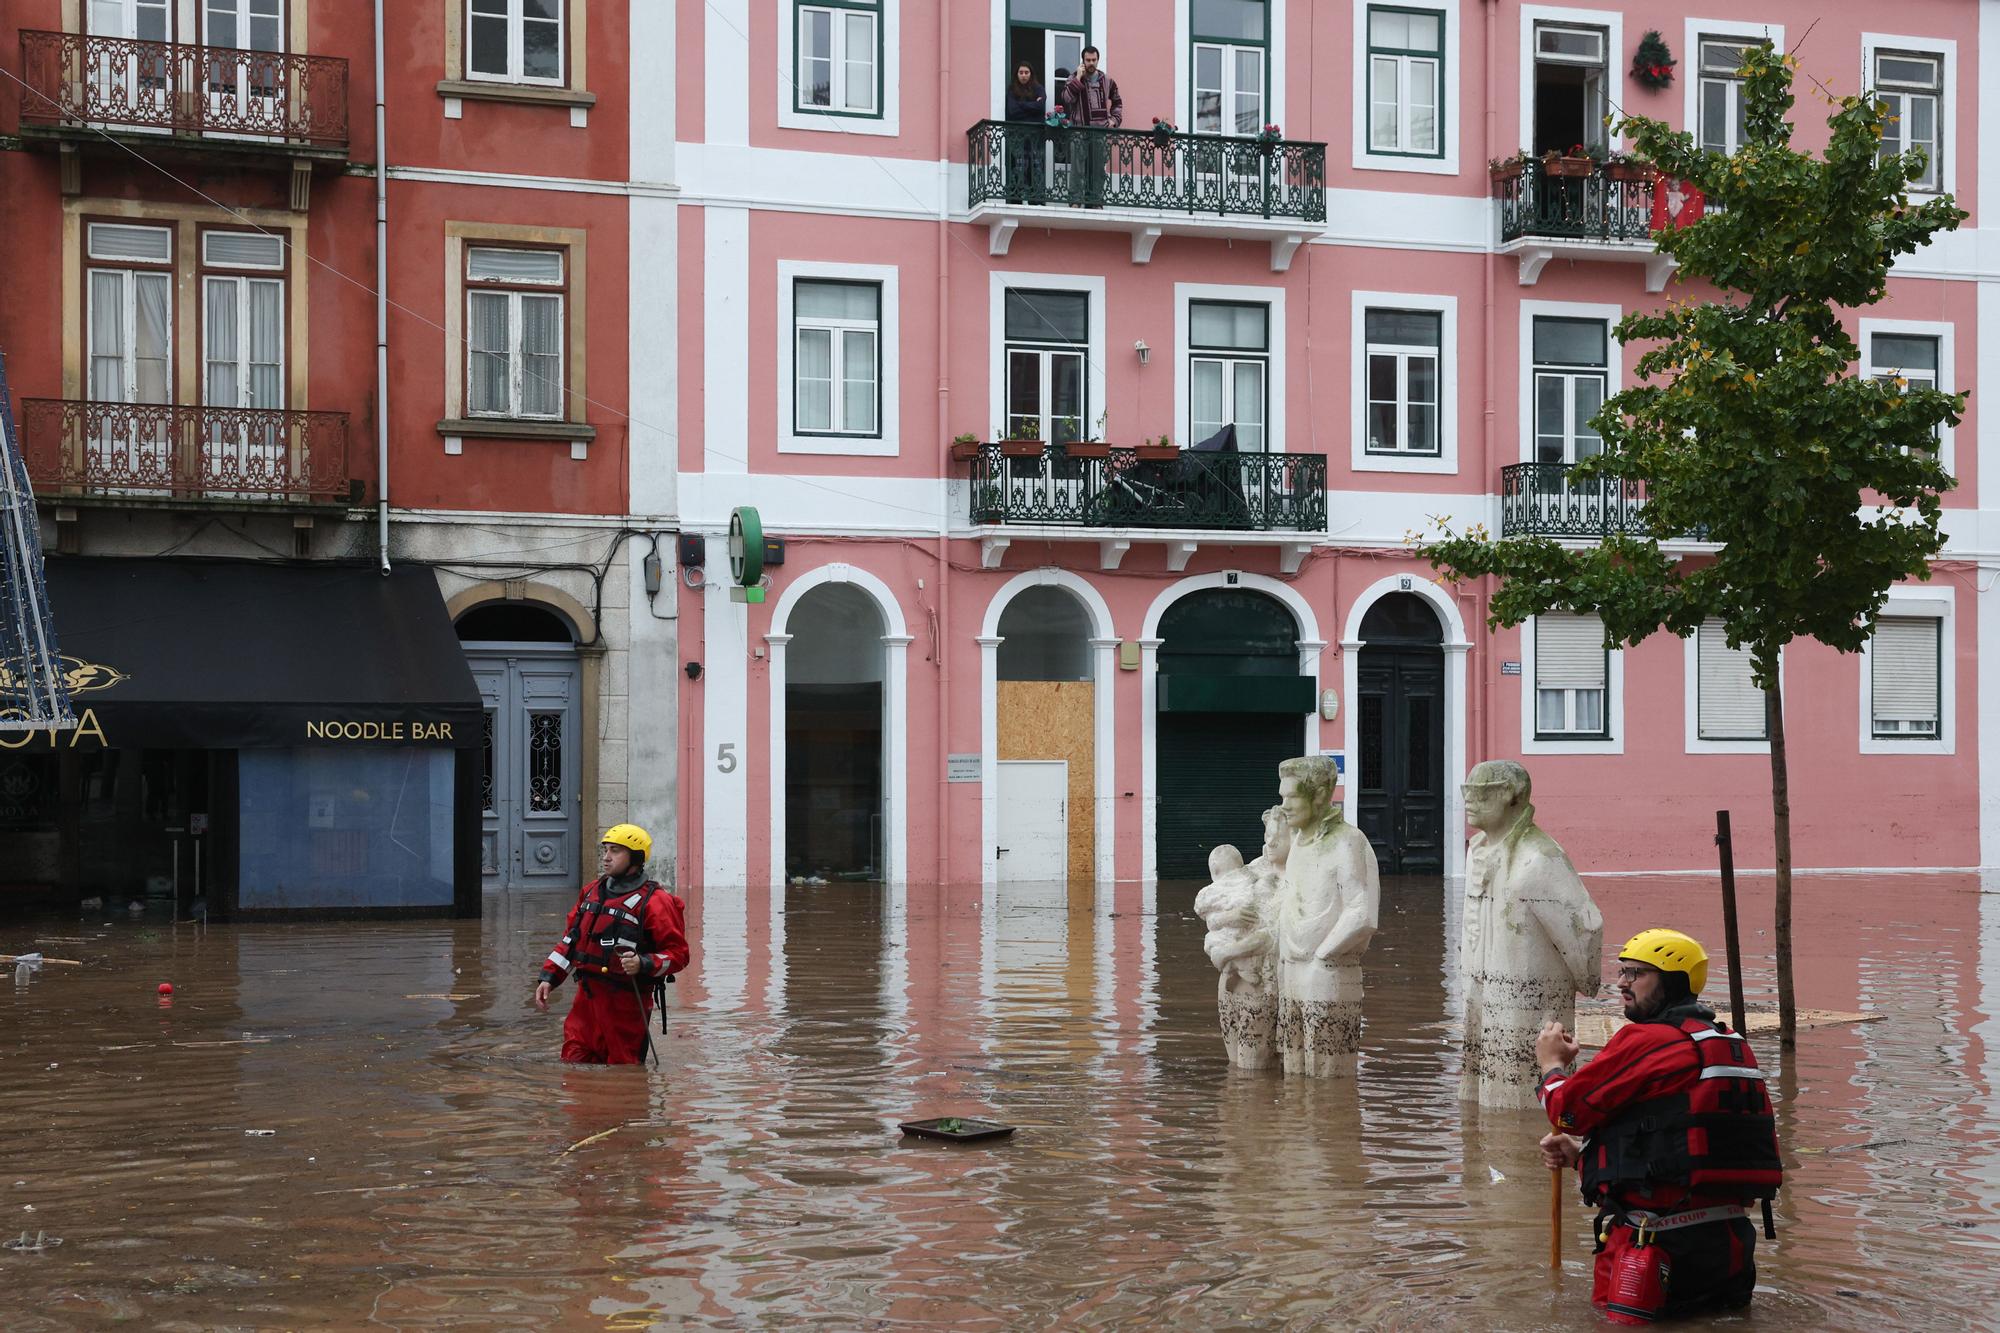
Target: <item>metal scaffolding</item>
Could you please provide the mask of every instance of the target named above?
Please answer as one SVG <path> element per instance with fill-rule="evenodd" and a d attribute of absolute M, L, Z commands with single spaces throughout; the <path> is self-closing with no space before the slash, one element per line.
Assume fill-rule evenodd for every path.
<path fill-rule="evenodd" d="M 6 376 L 4 353 L 0 353 L 0 732 L 72 727 L 76 725 L 49 606 L 34 497 L 16 428 Z"/>

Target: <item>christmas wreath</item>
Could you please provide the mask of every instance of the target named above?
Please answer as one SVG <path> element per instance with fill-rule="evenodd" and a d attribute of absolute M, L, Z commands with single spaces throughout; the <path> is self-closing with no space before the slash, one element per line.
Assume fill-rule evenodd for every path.
<path fill-rule="evenodd" d="M 1648 30 L 1641 39 L 1635 52 L 1631 72 L 1635 82 L 1650 90 L 1659 90 L 1670 86 L 1673 81 L 1676 62 L 1670 50 L 1658 30 Z"/>

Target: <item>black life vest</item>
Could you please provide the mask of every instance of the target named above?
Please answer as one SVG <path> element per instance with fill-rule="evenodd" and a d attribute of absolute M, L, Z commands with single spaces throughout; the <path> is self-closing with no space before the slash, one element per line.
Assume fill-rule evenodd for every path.
<path fill-rule="evenodd" d="M 626 949 L 643 955 L 653 951 L 644 922 L 646 909 L 653 894 L 662 890 L 650 879 L 628 893 L 607 893 L 610 877 L 601 877 L 584 893 L 575 927 L 562 941 L 562 951 L 571 961 L 572 970 L 580 976 L 602 976 L 615 965 L 617 954 Z"/>
<path fill-rule="evenodd" d="M 1781 1185 L 1782 1169 L 1769 1094 L 1747 1041 L 1707 1017 L 1668 1015 L 1663 1020 L 1696 1049 L 1700 1064 L 1693 1087 L 1635 1105 L 1588 1138 L 1581 1161 L 1583 1195 L 1592 1201 L 1617 1201 L 1623 1193 L 1676 1184 L 1694 1193 L 1733 1199 L 1771 1199 Z M 1672 1060 L 1678 1066 L 1683 1056 L 1676 1041 L 1639 1056 L 1641 1062 Z"/>

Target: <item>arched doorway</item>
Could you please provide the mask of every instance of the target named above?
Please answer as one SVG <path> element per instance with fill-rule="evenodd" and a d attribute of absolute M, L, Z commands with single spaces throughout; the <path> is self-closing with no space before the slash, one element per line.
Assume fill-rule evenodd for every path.
<path fill-rule="evenodd" d="M 1290 611 L 1276 599 L 1251 589 L 1226 587 L 1195 591 L 1167 608 L 1159 623 L 1156 750 L 1157 874 L 1162 878 L 1205 878 L 1209 851 L 1220 843 L 1233 843 L 1250 855 L 1259 838 L 1261 812 L 1277 802 L 1278 764 L 1305 752 L 1305 717 L 1316 706 L 1316 680 L 1300 674 L 1300 630 Z"/>
<path fill-rule="evenodd" d="M 1394 592 L 1373 603 L 1362 622 L 1355 705 L 1360 789 L 1356 795 L 1354 820 L 1372 844 L 1384 873 L 1443 873 L 1446 804 L 1443 626 L 1427 602 L 1413 593 Z"/>
<path fill-rule="evenodd" d="M 572 629 L 559 615 L 532 601 L 506 600 L 477 604 L 460 615 L 454 625 L 485 706 L 481 788 L 481 863 L 483 887 L 499 889 L 569 886 L 576 882 L 584 849 L 580 839 L 582 734 L 581 668 Z"/>
<path fill-rule="evenodd" d="M 885 780 L 886 770 L 884 696 L 887 661 L 884 619 L 872 596 L 853 583 L 835 582 L 810 588 L 790 612 L 785 697 L 784 876 L 807 883 L 885 879 Z"/>
<path fill-rule="evenodd" d="M 1090 885 L 1096 848 L 1094 664 L 1090 613 L 1074 593 L 1056 584 L 1028 588 L 1011 599 L 1001 613 L 996 664 L 996 881 L 1002 884 Z"/>

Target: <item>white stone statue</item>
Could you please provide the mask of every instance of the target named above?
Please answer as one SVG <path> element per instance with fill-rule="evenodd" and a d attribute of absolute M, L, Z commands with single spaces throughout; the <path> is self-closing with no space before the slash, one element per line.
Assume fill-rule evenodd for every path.
<path fill-rule="evenodd" d="M 1472 768 L 1464 787 L 1467 822 L 1473 830 L 1467 848 L 1465 908 L 1460 956 L 1465 1002 L 1461 1098 L 1491 1107 L 1526 1108 L 1535 1106 L 1535 1039 L 1543 1024 L 1554 1020 L 1574 1030 L 1576 994 L 1595 995 L 1601 978 L 1602 917 L 1560 845 L 1535 824 L 1529 773 L 1514 761 L 1487 761 Z"/>
<path fill-rule="evenodd" d="M 1209 865 L 1212 882 L 1195 897 L 1194 908 L 1209 928 L 1203 944 L 1210 961 L 1219 969 L 1218 1011 L 1225 1048 L 1231 1065 L 1250 1070 L 1265 1068 L 1272 1060 L 1276 1019 L 1274 905 L 1281 886 L 1292 835 L 1282 805 L 1265 811 L 1262 854 L 1247 865 L 1234 845 L 1222 845 L 1210 852 Z"/>
<path fill-rule="evenodd" d="M 1276 1038 L 1285 1071 L 1322 1079 L 1351 1076 L 1360 1038 L 1363 983 L 1360 960 L 1378 924 L 1380 889 L 1376 858 L 1366 837 L 1345 819 L 1332 797 L 1338 774 L 1331 758 L 1308 756 L 1285 761 L 1279 768 L 1282 807 L 1293 837 L 1276 903 L 1276 938 L 1278 957 L 1278 1012 Z"/>

